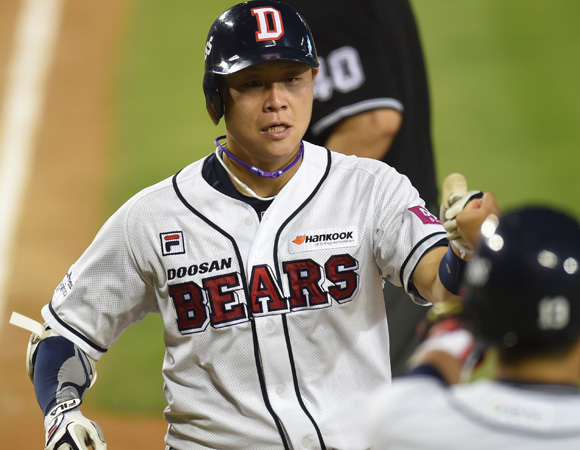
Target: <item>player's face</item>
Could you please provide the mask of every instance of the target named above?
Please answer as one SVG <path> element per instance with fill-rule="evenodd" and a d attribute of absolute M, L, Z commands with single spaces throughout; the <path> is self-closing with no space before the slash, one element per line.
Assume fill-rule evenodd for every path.
<path fill-rule="evenodd" d="M 226 77 L 225 85 L 222 91 L 224 95 L 227 142 L 230 150 L 243 160 L 267 170 L 276 170 L 288 163 L 293 159 L 299 149 L 300 141 L 306 131 L 311 117 L 314 81 L 318 69 L 313 70 L 311 66 L 293 61 L 277 60 L 256 65 Z"/>

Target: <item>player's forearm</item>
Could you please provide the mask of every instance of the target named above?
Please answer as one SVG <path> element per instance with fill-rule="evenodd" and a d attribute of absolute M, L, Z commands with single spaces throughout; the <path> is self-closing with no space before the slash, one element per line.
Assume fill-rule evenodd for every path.
<path fill-rule="evenodd" d="M 325 144 L 330 149 L 344 154 L 364 157 L 381 160 L 387 153 L 394 139 L 400 128 L 402 120 L 402 116 L 400 112 L 392 109 L 379 109 L 361 113 L 346 119 L 337 126 Z"/>

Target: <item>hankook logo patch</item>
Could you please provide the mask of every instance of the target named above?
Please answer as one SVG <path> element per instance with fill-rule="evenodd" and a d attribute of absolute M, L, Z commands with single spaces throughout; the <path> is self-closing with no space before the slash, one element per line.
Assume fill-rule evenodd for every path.
<path fill-rule="evenodd" d="M 311 251 L 334 248 L 342 248 L 355 247 L 359 245 L 358 232 L 354 227 L 347 227 L 343 228 L 337 228 L 333 229 L 317 230 L 306 232 L 299 232 L 291 235 L 289 239 L 289 252 L 292 254 L 300 252 Z"/>

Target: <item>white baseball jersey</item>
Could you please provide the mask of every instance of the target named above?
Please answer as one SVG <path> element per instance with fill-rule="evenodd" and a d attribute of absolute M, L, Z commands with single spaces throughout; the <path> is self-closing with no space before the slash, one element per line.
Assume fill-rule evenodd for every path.
<path fill-rule="evenodd" d="M 472 383 L 445 387 L 436 379 L 426 376 L 416 376 L 397 380 L 381 395 L 377 396 L 371 415 L 371 434 L 376 434 L 372 450 L 483 450 L 498 449 L 521 450 L 580 450 L 580 396 L 577 387 L 529 384 L 517 385 L 487 380 L 480 380 Z"/>
<path fill-rule="evenodd" d="M 428 211 L 407 178 L 382 162 L 340 154 L 306 143 L 302 164 L 260 220 L 252 206 L 214 190 L 202 176 L 203 159 L 190 165 L 174 177 L 146 189 L 128 201 L 104 225 L 89 248 L 73 266 L 42 313 L 48 324 L 97 360 L 117 340 L 125 328 L 151 313 L 161 313 L 164 322 L 166 351 L 163 368 L 167 405 L 165 416 L 170 424 L 166 444 L 181 450 L 206 448 L 297 449 L 360 449 L 369 447 L 363 424 L 364 410 L 379 388 L 391 382 L 388 333 L 382 290 L 382 276 L 408 290 L 411 274 L 422 255 L 444 238 L 444 228 Z"/>

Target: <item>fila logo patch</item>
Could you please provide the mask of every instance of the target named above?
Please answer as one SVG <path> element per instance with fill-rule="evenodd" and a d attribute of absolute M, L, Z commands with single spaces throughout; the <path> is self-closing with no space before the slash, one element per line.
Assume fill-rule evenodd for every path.
<path fill-rule="evenodd" d="M 178 254 L 185 254 L 185 250 L 183 234 L 180 230 L 176 232 L 163 233 L 160 235 L 162 251 L 163 256 L 173 255 Z"/>
<path fill-rule="evenodd" d="M 345 227 L 347 228 L 336 229 L 318 230 L 306 233 L 297 233 L 292 235 L 289 239 L 289 252 L 292 254 L 300 252 L 334 248 L 345 248 L 358 246 L 359 242 L 357 230 L 353 227 Z"/>
<path fill-rule="evenodd" d="M 255 33 L 257 42 L 267 40 L 278 40 L 284 35 L 284 28 L 280 11 L 272 7 L 260 7 L 251 9 L 251 13 L 256 17 L 258 26 L 258 31 Z"/>
<path fill-rule="evenodd" d="M 407 209 L 415 214 L 424 224 L 441 224 L 440 220 L 424 207 L 420 206 L 416 206 Z"/>

